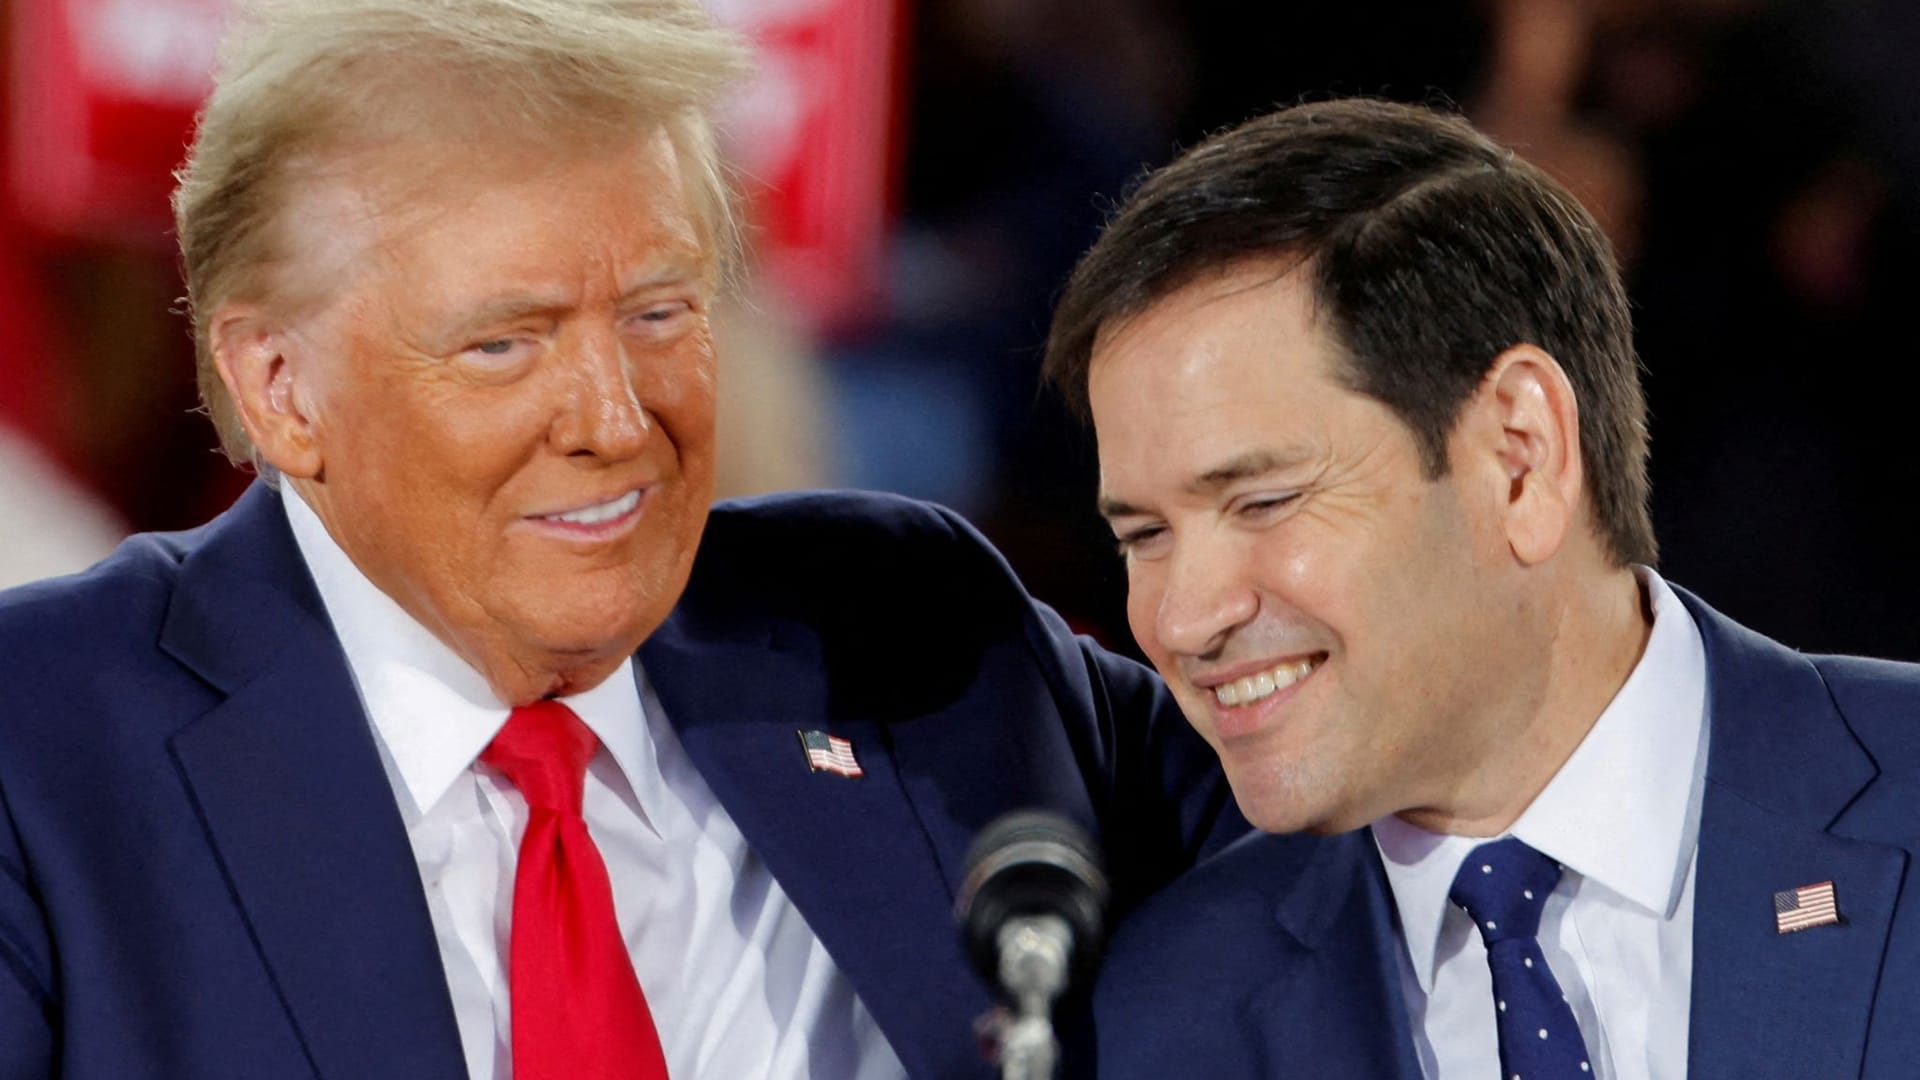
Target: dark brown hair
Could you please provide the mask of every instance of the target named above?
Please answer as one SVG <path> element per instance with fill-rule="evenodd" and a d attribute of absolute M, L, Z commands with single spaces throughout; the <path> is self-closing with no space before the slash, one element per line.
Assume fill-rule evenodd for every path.
<path fill-rule="evenodd" d="M 1055 311 L 1044 374 L 1084 415 L 1088 369 L 1099 334 L 1191 283 L 1253 259 L 1295 260 L 1309 276 L 1319 309 L 1347 358 L 1346 383 L 1389 407 L 1414 434 L 1430 479 L 1447 474 L 1447 436 L 1494 359 L 1511 345 L 1535 344 L 1563 366 L 1577 397 L 1583 466 L 1597 528 L 1614 561 L 1653 563 L 1657 551 L 1649 515 L 1645 411 L 1626 297 L 1610 246 L 1595 221 L 1563 187 L 1459 118 L 1424 108 L 1370 100 L 1338 100 L 1299 105 L 1267 114 L 1210 138 L 1151 176 L 1129 197 L 1076 268 Z"/>

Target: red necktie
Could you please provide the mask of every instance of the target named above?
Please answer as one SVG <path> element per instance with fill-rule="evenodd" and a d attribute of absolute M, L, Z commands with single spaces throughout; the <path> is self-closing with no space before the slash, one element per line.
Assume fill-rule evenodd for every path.
<path fill-rule="evenodd" d="M 666 1080 L 668 1074 L 656 1030 L 617 923 L 608 874 L 581 815 L 585 769 L 599 744 L 593 732 L 563 703 L 544 701 L 515 710 L 480 759 L 505 775 L 525 797 L 530 813 L 518 856 L 510 939 L 511 1045 L 514 1080 Z"/>

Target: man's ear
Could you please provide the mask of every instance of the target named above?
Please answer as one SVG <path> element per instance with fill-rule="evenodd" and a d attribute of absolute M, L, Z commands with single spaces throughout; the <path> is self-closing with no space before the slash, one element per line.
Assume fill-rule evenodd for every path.
<path fill-rule="evenodd" d="M 1471 405 L 1483 421 L 1479 429 L 1489 435 L 1492 465 L 1501 471 L 1505 488 L 1500 520 L 1509 547 L 1521 565 L 1539 565 L 1556 554 L 1579 519 L 1584 485 L 1577 399 L 1563 369 L 1549 354 L 1532 345 L 1516 345 L 1496 356 Z"/>
<path fill-rule="evenodd" d="M 260 458 L 291 478 L 318 479 L 324 467 L 309 405 L 312 396 L 299 380 L 313 377 L 300 362 L 312 363 L 309 357 L 289 357 L 289 339 L 283 329 L 257 304 L 228 304 L 215 313 L 208 330 L 214 365 Z"/>

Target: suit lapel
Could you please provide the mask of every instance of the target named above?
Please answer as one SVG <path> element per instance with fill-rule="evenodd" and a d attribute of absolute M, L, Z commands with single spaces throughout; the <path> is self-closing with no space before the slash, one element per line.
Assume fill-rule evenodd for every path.
<path fill-rule="evenodd" d="M 906 792 L 888 727 L 876 718 L 830 707 L 826 664 L 811 633 L 785 624 L 730 628 L 701 627 L 682 609 L 648 640 L 640 654 L 644 669 L 700 774 L 855 988 L 913 1077 L 987 1077 L 970 1024 L 990 1003 L 983 986 L 970 976 L 959 942 L 942 861 Z M 819 729 L 851 740 L 864 775 L 856 780 L 808 769 L 797 731 Z"/>
<path fill-rule="evenodd" d="M 1786 819 L 1729 791 L 1709 788 L 1703 820 L 1696 892 L 1689 1058 L 1698 1076 L 1765 1075 L 1838 1077 L 1858 1075 L 1894 906 L 1904 870 L 1905 855 L 1892 848 L 1836 837 Z M 1777 933 L 1772 898 L 1776 892 L 1832 880 L 1844 923 L 1784 935 Z"/>
<path fill-rule="evenodd" d="M 464 1057 L 413 855 L 344 659 L 273 494 L 256 484 L 184 565 L 161 641 L 164 649 L 229 697 L 175 736 L 171 747 L 221 865 L 318 1075 L 329 1077 L 464 1077 Z"/>
<path fill-rule="evenodd" d="M 1709 677 L 1709 750 L 1697 862 L 1689 1057 L 1694 1075 L 1858 1076 L 1881 966 L 1906 861 L 1901 849 L 1849 835 L 1845 812 L 1872 782 L 1877 771 L 1836 710 L 1819 674 L 1808 660 L 1731 623 L 1688 594 L 1681 594 L 1703 632 Z M 1832 880 L 1843 922 L 1784 935 L 1776 932 L 1774 893 Z"/>

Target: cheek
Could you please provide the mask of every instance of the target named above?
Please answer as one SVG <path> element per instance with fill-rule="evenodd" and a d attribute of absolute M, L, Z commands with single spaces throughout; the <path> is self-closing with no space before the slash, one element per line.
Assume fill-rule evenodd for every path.
<path fill-rule="evenodd" d="M 500 497 L 524 471 L 545 437 L 546 420 L 532 404 L 505 394 L 493 399 L 480 392 L 451 395 L 404 393 L 405 387 L 392 388 L 377 416 L 366 410 L 344 429 L 353 439 L 352 449 L 329 462 L 328 477 L 367 520 L 390 522 L 393 542 L 403 542 L 443 563 L 485 559 L 488 544 L 498 537 L 496 517 L 513 511 Z"/>
<path fill-rule="evenodd" d="M 1255 539 L 1246 555 L 1249 578 L 1263 598 L 1262 605 L 1281 604 L 1280 614 L 1330 626 L 1339 626 L 1345 605 L 1350 602 L 1356 580 L 1365 580 L 1359 566 L 1356 540 L 1313 527 L 1313 523 L 1301 521 L 1267 531 Z"/>
<path fill-rule="evenodd" d="M 1356 676 L 1377 696 L 1401 703 L 1395 708 L 1410 717 L 1426 715 L 1461 696 L 1461 686 L 1479 677 L 1489 659 L 1480 646 L 1494 620 L 1483 606 L 1485 586 L 1460 524 L 1442 516 L 1410 522 L 1396 531 L 1382 533 L 1357 559 L 1350 582 L 1354 588 L 1345 613 L 1354 648 L 1365 660 Z"/>
<path fill-rule="evenodd" d="M 1164 589 L 1164 583 L 1156 565 L 1130 562 L 1127 567 L 1128 590 L 1127 597 L 1127 618 L 1137 644 L 1152 662 L 1165 674 L 1169 671 L 1167 654 L 1159 645 L 1156 627 Z"/>
<path fill-rule="evenodd" d="M 1305 600 L 1313 598 L 1346 575 L 1346 570 L 1341 564 L 1342 558 L 1352 554 L 1351 545 L 1301 543 L 1291 535 L 1276 532 L 1268 535 L 1257 547 L 1253 556 L 1259 578 L 1268 591 L 1287 596 L 1298 596 Z"/>
<path fill-rule="evenodd" d="M 643 359 L 635 377 L 637 395 L 645 407 L 658 419 L 668 434 L 684 453 L 706 448 L 712 443 L 715 419 L 716 364 L 710 335 L 703 329 L 669 355 Z"/>
<path fill-rule="evenodd" d="M 437 507 L 441 512 L 470 516 L 487 514 L 497 494 L 527 468 L 548 436 L 548 414 L 533 401 L 509 395 L 490 401 L 473 394 L 424 404 L 407 424 L 396 428 L 389 468 L 406 476 L 398 484 L 416 489 L 420 505 Z"/>
<path fill-rule="evenodd" d="M 445 468 L 471 477 L 496 477 L 516 470 L 549 440 L 558 410 L 553 402 L 537 388 L 526 391 L 483 389 L 450 393 L 419 404 L 412 431 L 398 434 L 404 444 L 432 446 L 445 454 Z"/>

